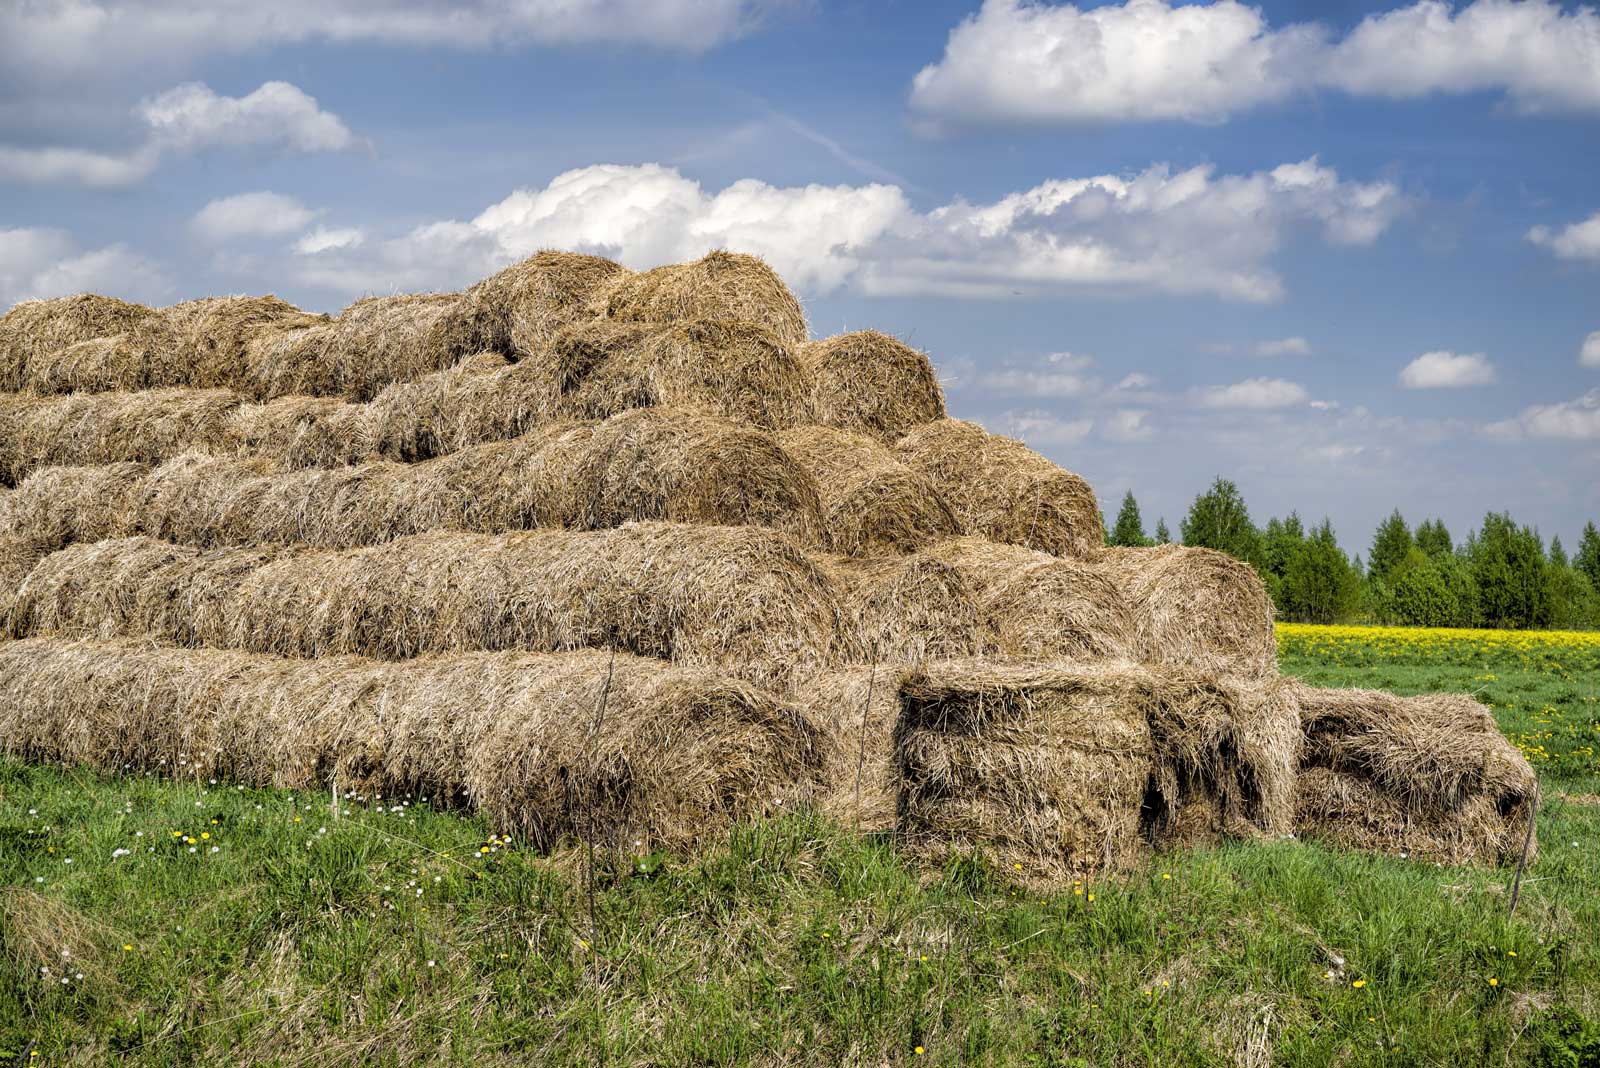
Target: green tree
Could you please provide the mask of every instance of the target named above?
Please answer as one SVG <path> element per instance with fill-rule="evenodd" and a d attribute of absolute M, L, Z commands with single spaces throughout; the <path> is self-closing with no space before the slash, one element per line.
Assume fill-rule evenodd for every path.
<path fill-rule="evenodd" d="M 1412 535 L 1398 509 L 1397 509 L 1377 527 L 1368 556 L 1367 571 L 1369 578 L 1390 582 L 1392 573 L 1405 558 L 1413 543 Z"/>
<path fill-rule="evenodd" d="M 1486 516 L 1481 530 L 1471 546 L 1471 569 L 1477 592 L 1477 615 L 1486 625 L 1498 627 L 1535 627 L 1547 625 L 1551 614 L 1550 579 L 1544 549 L 1537 534 L 1527 527 L 1518 528 L 1508 513 L 1491 513 Z"/>
<path fill-rule="evenodd" d="M 1452 537 L 1440 518 L 1420 523 L 1414 534 L 1414 544 L 1430 557 L 1435 559 L 1453 553 Z"/>
<path fill-rule="evenodd" d="M 1152 544 L 1144 532 L 1143 523 L 1138 504 L 1130 489 L 1125 494 L 1114 526 L 1110 534 L 1109 543 L 1114 546 L 1131 547 L 1143 547 Z"/>
<path fill-rule="evenodd" d="M 1600 592 L 1600 534 L 1594 522 L 1590 521 L 1586 525 L 1580 539 L 1578 550 L 1572 562 L 1575 567 L 1587 577 L 1592 588 Z"/>
<path fill-rule="evenodd" d="M 1225 552 L 1254 565 L 1260 564 L 1260 534 L 1251 522 L 1247 508 L 1238 488 L 1232 481 L 1217 477 L 1209 489 L 1196 497 L 1188 514 L 1181 523 L 1182 538 L 1185 545 L 1211 548 Z"/>
<path fill-rule="evenodd" d="M 1307 622 L 1330 623 L 1349 618 L 1358 604 L 1360 593 L 1360 580 L 1338 543 L 1330 521 L 1325 517 L 1321 524 L 1300 542 L 1288 564 L 1282 583 L 1283 611 L 1288 618 Z"/>
<path fill-rule="evenodd" d="M 1163 518 L 1159 518 L 1155 530 L 1155 542 L 1158 544 L 1167 544 L 1172 541 L 1170 532 Z"/>
<path fill-rule="evenodd" d="M 1460 617 L 1461 609 L 1449 582 L 1436 561 L 1420 548 L 1414 546 L 1392 573 L 1392 595 L 1391 610 L 1394 621 L 1403 625 L 1438 627 L 1454 625 Z"/>
<path fill-rule="evenodd" d="M 1293 511 L 1286 519 L 1272 518 L 1262 533 L 1262 560 L 1260 568 L 1263 580 L 1281 615 L 1285 610 L 1283 584 L 1289 565 L 1305 538 L 1303 525 L 1297 513 Z"/>
<path fill-rule="evenodd" d="M 1432 559 L 1433 564 L 1446 584 L 1456 608 L 1456 615 L 1449 625 L 1464 627 L 1476 626 L 1477 622 L 1478 595 L 1470 564 L 1461 554 L 1449 553 Z"/>

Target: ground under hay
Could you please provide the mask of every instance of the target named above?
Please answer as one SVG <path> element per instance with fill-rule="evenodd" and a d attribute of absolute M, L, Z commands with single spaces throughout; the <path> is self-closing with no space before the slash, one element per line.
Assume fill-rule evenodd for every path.
<path fill-rule="evenodd" d="M 1538 779 L 1523 756 L 1503 737 L 1488 710 L 1467 695 L 1438 694 L 1404 698 L 1378 691 L 1297 687 L 1304 742 L 1296 794 L 1296 832 L 1348 848 L 1407 854 L 1452 863 L 1515 863 L 1522 852 L 1528 831 L 1538 800 Z"/>
<path fill-rule="evenodd" d="M 1094 565 L 1122 591 L 1133 612 L 1140 658 L 1155 663 L 1189 665 L 1250 673 L 1273 674 L 1276 666 L 1276 635 L 1273 627 L 1274 609 L 1270 596 L 1253 568 L 1224 553 L 1202 548 L 1163 545 L 1150 548 L 1109 548 L 1097 554 Z"/>
<path fill-rule="evenodd" d="M 21 301 L 0 318 L 0 391 L 13 392 L 26 388 L 37 364 L 54 354 L 81 342 L 125 334 L 158 314 L 153 308 L 88 293 L 54 299 Z"/>
<path fill-rule="evenodd" d="M 740 527 L 693 527 L 645 522 L 599 532 L 543 531 L 509 535 L 425 534 L 367 549 L 284 553 L 269 549 L 193 549 L 140 537 L 70 547 L 38 562 L 18 593 L 10 627 L 16 636 L 144 636 L 179 644 L 311 658 L 344 654 L 397 659 L 442 652 L 507 650 L 558 651 L 611 646 L 696 667 L 713 667 L 774 687 L 834 656 L 839 604 L 836 586 L 790 540 L 774 532 Z"/>
<path fill-rule="evenodd" d="M 458 353 L 494 352 L 522 359 L 540 351 L 561 328 L 599 315 L 611 290 L 632 273 L 620 265 L 602 257 L 546 249 L 505 269 L 467 289 L 461 306 L 443 326 L 447 344 Z"/>
<path fill-rule="evenodd" d="M 911 552 L 938 539 L 963 533 L 948 503 L 928 479 L 899 462 L 888 448 L 864 434 L 819 425 L 785 430 L 777 436 L 782 447 L 816 482 L 821 494 L 823 543 L 829 550 L 849 556 Z"/>
<path fill-rule="evenodd" d="M 919 425 L 946 418 L 943 394 L 928 356 L 885 334 L 867 329 L 800 344 L 795 352 L 814 382 L 814 407 L 819 424 L 867 434 L 890 446 Z"/>
<path fill-rule="evenodd" d="M 989 433 L 975 423 L 945 418 L 917 428 L 896 444 L 896 453 L 904 463 L 929 478 L 948 501 L 967 532 L 999 542 L 1026 546 L 1061 556 L 1087 557 L 1103 545 L 1103 521 L 1092 489 L 1080 477 L 1062 469 L 1018 441 Z"/>
<path fill-rule="evenodd" d="M 794 346 L 805 342 L 808 334 L 802 307 L 780 277 L 759 257 L 715 250 L 694 262 L 664 266 L 626 277 L 612 289 L 604 310 L 607 318 L 645 322 L 675 322 L 685 320 L 717 320 L 742 321 L 764 327 L 783 345 Z"/>
<path fill-rule="evenodd" d="M 239 394 L 226 390 L 167 389 L 124 393 L 105 393 L 42 398 L 28 395 L 0 395 L 0 484 L 14 485 L 40 467 L 94 465 L 129 461 L 157 465 L 190 448 L 223 446 L 228 442 L 230 421 L 241 401 Z"/>
<path fill-rule="evenodd" d="M 303 790 L 325 789 L 331 781 L 347 789 L 465 801 L 486 812 L 497 831 L 514 833 L 542 850 L 591 833 L 605 840 L 681 849 L 724 831 L 729 822 L 795 805 L 811 795 L 819 759 L 814 732 L 798 714 L 735 679 L 627 655 L 585 652 L 554 655 L 472 654 L 392 664 L 352 658 L 297 661 L 230 652 L 183 650 L 137 642 L 31 640 L 0 645 L 0 750 L 16 758 L 82 764 L 112 772 L 130 768 Z"/>

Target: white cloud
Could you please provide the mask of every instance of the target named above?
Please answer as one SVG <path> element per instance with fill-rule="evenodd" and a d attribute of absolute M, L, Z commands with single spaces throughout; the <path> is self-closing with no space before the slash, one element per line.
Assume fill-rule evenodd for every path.
<path fill-rule="evenodd" d="M 0 311 L 23 299 L 63 296 L 86 291 L 100 292 L 132 299 L 152 300 L 166 295 L 171 288 L 159 267 L 120 244 L 84 251 L 62 230 L 38 228 L 0 230 Z"/>
<path fill-rule="evenodd" d="M 1121 391 L 1147 390 L 1155 385 L 1157 380 L 1154 376 L 1144 372 L 1132 372 L 1119 381 L 1113 389 Z"/>
<path fill-rule="evenodd" d="M 359 255 L 321 256 L 305 278 L 344 291 L 405 286 L 454 286 L 543 247 L 572 248 L 611 256 L 635 268 L 695 258 L 712 248 L 725 247 L 765 256 L 801 293 L 821 293 L 847 286 L 867 295 L 931 295 L 987 298 L 1042 297 L 1089 286 L 1132 292 L 1196 293 L 1252 302 L 1277 299 L 1284 288 L 1268 261 L 1298 228 L 1316 227 L 1334 244 L 1358 244 L 1374 239 L 1407 205 L 1394 185 L 1346 181 L 1314 159 L 1246 175 L 1218 175 L 1208 166 L 1175 173 L 1158 164 L 1135 176 L 1054 180 L 984 205 L 957 200 L 926 213 L 915 212 L 903 191 L 893 185 L 776 187 L 747 178 L 715 193 L 661 164 L 591 166 L 561 174 L 543 188 L 518 190 L 470 220 L 432 223 L 388 241 L 368 242 Z"/>
<path fill-rule="evenodd" d="M 92 187 L 121 187 L 135 184 L 150 176 L 165 156 L 222 147 L 239 148 L 249 147 L 288 152 L 337 151 L 354 147 L 358 142 L 339 117 L 321 109 L 314 98 L 286 82 L 269 82 L 244 97 L 223 97 L 199 82 L 181 85 L 142 102 L 135 111 L 146 130 L 146 140 L 140 146 L 122 155 L 60 146 L 30 147 L 0 145 L 0 180 L 33 184 L 74 184 Z"/>
<path fill-rule="evenodd" d="M 1005 422 L 1007 433 L 1035 446 L 1044 446 L 1070 444 L 1083 440 L 1093 428 L 1093 419 L 1063 419 L 1041 409 L 1007 414 Z"/>
<path fill-rule="evenodd" d="M 1440 0 L 1427 0 L 1366 18 L 1342 40 L 1315 23 L 1270 28 L 1259 9 L 1230 0 L 1174 6 L 1164 0 L 1133 0 L 1082 10 L 1072 5 L 1015 0 L 986 0 L 980 11 L 951 30 L 942 59 L 916 74 L 911 93 L 912 108 L 936 120 L 1070 123 L 1142 120 L 1212 122 L 1325 86 L 1358 96 L 1413 97 L 1437 93 L 1500 91 L 1521 111 L 1600 110 L 1600 16 L 1590 7 L 1567 12 L 1551 0 L 1477 0 L 1458 11 Z"/>
<path fill-rule="evenodd" d="M 270 192 L 251 192 L 213 200 L 204 206 L 191 220 L 190 227 L 196 235 L 207 241 L 219 243 L 241 238 L 282 236 L 302 230 L 316 215 L 295 198 Z"/>
<path fill-rule="evenodd" d="M 1562 259 L 1600 260 L 1600 211 L 1585 220 L 1570 224 L 1555 231 L 1543 225 L 1531 228 L 1526 235 L 1528 240 L 1547 249 Z"/>
<path fill-rule="evenodd" d="M 1304 337 L 1292 336 L 1283 339 L 1262 341 L 1255 344 L 1251 349 L 1254 356 L 1270 358 L 1288 355 L 1309 355 L 1312 351 L 1309 343 Z"/>
<path fill-rule="evenodd" d="M 1526 437 L 1537 437 L 1568 440 L 1600 440 L 1600 389 L 1592 389 L 1573 401 L 1528 407 L 1515 418 L 1492 424 L 1485 428 L 1489 436 L 1506 440 L 1514 440 Z"/>
<path fill-rule="evenodd" d="M 1146 423 L 1149 411 L 1134 409 L 1120 409 L 1113 413 L 1103 431 L 1103 435 L 1109 440 L 1121 442 L 1132 442 L 1145 441 L 1154 437 L 1155 430 Z"/>
<path fill-rule="evenodd" d="M 1581 366 L 1600 369 L 1600 329 L 1591 333 L 1586 337 L 1579 354 L 1579 362 Z"/>
<path fill-rule="evenodd" d="M 1456 388 L 1486 385 L 1495 382 L 1498 374 L 1483 353 L 1457 354 L 1447 351 L 1435 351 L 1421 355 L 1409 363 L 1399 374 L 1399 384 L 1408 389 Z"/>
<path fill-rule="evenodd" d="M 1307 390 L 1300 384 L 1282 379 L 1259 377 L 1224 386 L 1213 386 L 1197 392 L 1196 399 L 1201 407 L 1221 409 L 1269 409 L 1290 407 L 1307 404 L 1311 399 Z"/>
<path fill-rule="evenodd" d="M 333 250 L 356 248 L 364 242 L 364 232 L 358 228 L 328 228 L 319 226 L 301 237 L 294 245 L 294 251 L 302 255 L 313 255 Z"/>

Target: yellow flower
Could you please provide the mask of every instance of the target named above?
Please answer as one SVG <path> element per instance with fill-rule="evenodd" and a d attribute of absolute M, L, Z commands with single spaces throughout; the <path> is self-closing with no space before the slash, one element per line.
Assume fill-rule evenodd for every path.
<path fill-rule="evenodd" d="M 1351 986 L 1358 989 L 1364 987 L 1367 981 L 1362 979 L 1352 981 Z"/>
<path fill-rule="evenodd" d="M 205 840 L 209 840 L 210 836 L 209 832 L 202 832 L 201 839 Z"/>
<path fill-rule="evenodd" d="M 925 955 L 920 955 L 920 961 L 924 963 L 928 961 L 928 957 Z"/>
<path fill-rule="evenodd" d="M 489 851 L 489 847 L 485 846 L 479 849 L 480 854 L 487 854 Z"/>
<path fill-rule="evenodd" d="M 1087 895 L 1087 901 L 1092 903 L 1095 899 L 1095 896 L 1092 892 Z"/>
<path fill-rule="evenodd" d="M 1171 880 L 1172 876 L 1168 873 L 1163 873 L 1162 878 L 1164 880 Z"/>
<path fill-rule="evenodd" d="M 918 1056 L 923 1055 L 925 1051 L 923 1046 L 918 1045 L 914 1049 L 914 1054 Z"/>
<path fill-rule="evenodd" d="M 1019 861 L 1014 864 L 1014 870 L 1021 871 L 1023 866 Z"/>
<path fill-rule="evenodd" d="M 1516 957 L 1517 953 L 1513 950 L 1508 950 L 1506 954 L 1510 957 Z"/>
<path fill-rule="evenodd" d="M 1498 979 L 1494 977 L 1490 977 L 1488 980 L 1488 984 L 1493 987 L 1498 987 Z"/>
<path fill-rule="evenodd" d="M 1082 895 L 1084 892 L 1082 886 L 1075 886 L 1074 891 L 1074 895 Z"/>
<path fill-rule="evenodd" d="M 130 951 L 134 948 L 132 944 L 124 944 L 122 948 L 126 951 Z"/>
<path fill-rule="evenodd" d="M 292 822 L 297 823 L 303 822 L 300 816 L 294 816 Z"/>

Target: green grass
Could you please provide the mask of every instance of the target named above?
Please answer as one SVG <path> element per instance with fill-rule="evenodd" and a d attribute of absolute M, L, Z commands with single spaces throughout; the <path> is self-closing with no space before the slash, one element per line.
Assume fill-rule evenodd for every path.
<path fill-rule="evenodd" d="M 491 838 L 493 827 L 422 804 L 367 801 L 335 821 L 325 798 L 0 763 L 0 1065 L 464 1064 L 1417 1065 L 1597 1063 L 1600 983 L 1600 808 L 1573 799 L 1598 793 L 1594 763 L 1561 754 L 1545 762 L 1541 849 L 1514 919 L 1506 916 L 1510 874 L 1339 852 L 1293 841 L 1163 855 L 1134 877 L 1041 896 L 970 860 L 929 875 L 903 863 L 894 850 L 803 814 L 737 830 L 722 847 L 701 858 L 602 856 L 592 927 L 581 854 L 548 861 Z M 1531 730 L 1554 709 L 1592 734 L 1596 713 L 1582 684 L 1540 665 L 1452 665 L 1387 657 L 1364 665 L 1289 649 L 1284 666 L 1322 683 L 1474 689 L 1493 702 L 1508 730 Z"/>

